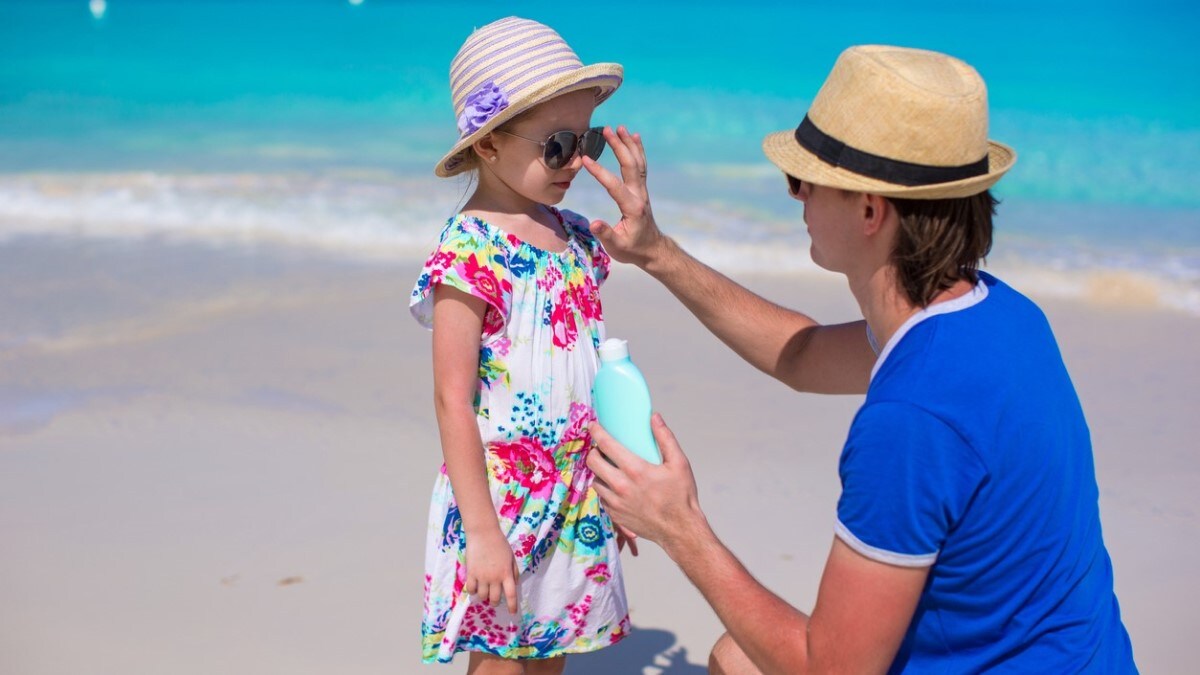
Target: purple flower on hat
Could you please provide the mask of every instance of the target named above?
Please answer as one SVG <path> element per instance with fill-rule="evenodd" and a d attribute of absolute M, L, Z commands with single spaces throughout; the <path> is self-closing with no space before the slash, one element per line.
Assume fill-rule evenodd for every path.
<path fill-rule="evenodd" d="M 458 119 L 458 127 L 463 137 L 475 132 L 501 111 L 508 107 L 509 103 L 505 94 L 493 81 L 489 80 L 481 85 L 479 89 L 469 95 L 466 99 L 463 112 Z"/>

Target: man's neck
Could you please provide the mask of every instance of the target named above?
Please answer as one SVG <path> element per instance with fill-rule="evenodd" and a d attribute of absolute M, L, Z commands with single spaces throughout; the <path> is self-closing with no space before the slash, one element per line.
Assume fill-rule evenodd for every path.
<path fill-rule="evenodd" d="M 907 320 L 922 309 L 910 301 L 896 280 L 894 269 L 886 266 L 878 269 L 858 283 L 851 279 L 850 288 L 858 302 L 863 315 L 878 345 L 881 349 Z M 972 290 L 973 286 L 968 280 L 960 279 L 949 288 L 936 295 L 930 303 L 929 307 L 963 296 Z"/>

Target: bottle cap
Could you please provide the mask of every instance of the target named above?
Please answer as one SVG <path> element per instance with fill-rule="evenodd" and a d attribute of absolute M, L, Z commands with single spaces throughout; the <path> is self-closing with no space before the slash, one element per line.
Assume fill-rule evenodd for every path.
<path fill-rule="evenodd" d="M 608 338 L 599 346 L 598 351 L 599 357 L 601 362 L 609 362 L 616 361 L 628 358 L 629 354 L 627 341 L 616 338 Z"/>

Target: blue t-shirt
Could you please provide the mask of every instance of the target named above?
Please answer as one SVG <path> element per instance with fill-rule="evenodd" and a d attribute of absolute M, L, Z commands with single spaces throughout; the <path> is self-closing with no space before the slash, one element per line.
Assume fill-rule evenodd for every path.
<path fill-rule="evenodd" d="M 1092 449 L 1084 415 L 1046 318 L 1033 303 L 992 276 L 980 273 L 981 281 L 970 294 L 924 309 L 903 325 L 880 353 L 865 401 L 852 424 L 839 464 L 843 490 L 839 501 L 837 534 L 845 543 L 869 558 L 894 565 L 930 567 L 928 580 L 891 672 L 1079 672 L 1136 673 L 1129 637 L 1120 619 L 1110 559 L 1102 541 Z"/>

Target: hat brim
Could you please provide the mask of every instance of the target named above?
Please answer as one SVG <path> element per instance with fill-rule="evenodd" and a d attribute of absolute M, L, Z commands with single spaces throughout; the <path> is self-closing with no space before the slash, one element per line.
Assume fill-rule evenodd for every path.
<path fill-rule="evenodd" d="M 793 131 L 781 131 L 767 135 L 762 142 L 763 151 L 770 161 L 787 174 L 806 182 L 858 192 L 908 199 L 939 199 L 968 197 L 989 189 L 1016 163 L 1016 152 L 1009 146 L 989 140 L 989 170 L 987 174 L 951 182 L 913 186 L 899 185 L 861 175 L 825 162 L 799 144 Z"/>
<path fill-rule="evenodd" d="M 596 105 L 600 104 L 619 88 L 623 80 L 623 66 L 613 63 L 601 63 L 582 67 L 551 79 L 535 88 L 525 91 L 509 102 L 509 106 L 493 117 L 474 132 L 460 139 L 455 145 L 435 166 L 435 174 L 440 177 L 450 177 L 467 170 L 468 165 L 465 161 L 466 150 L 477 140 L 518 115 L 543 102 L 571 92 L 594 88 L 599 90 L 596 97 Z"/>

